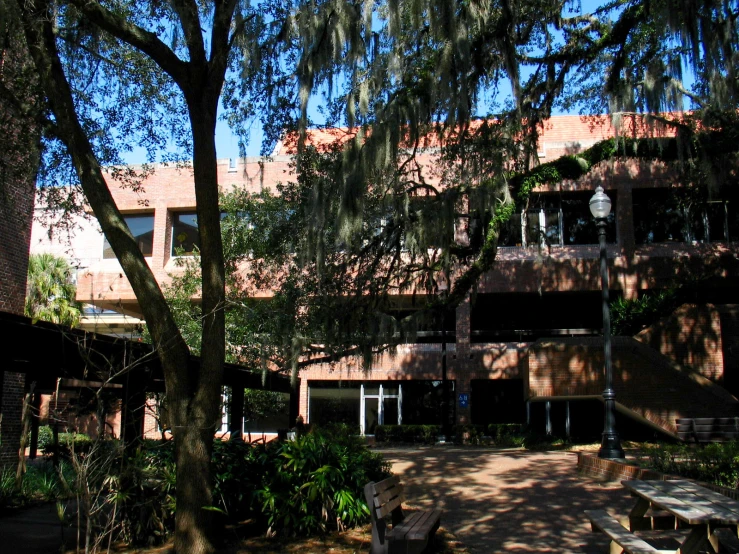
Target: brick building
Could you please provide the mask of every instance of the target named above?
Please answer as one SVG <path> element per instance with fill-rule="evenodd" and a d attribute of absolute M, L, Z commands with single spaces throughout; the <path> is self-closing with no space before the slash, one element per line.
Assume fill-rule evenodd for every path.
<path fill-rule="evenodd" d="M 24 310 L 30 238 L 35 191 L 34 186 L 37 155 L 36 135 L 27 123 L 20 119 L 3 104 L 0 109 L 0 311 L 23 315 Z M 0 467 L 7 463 L 14 463 L 17 459 L 21 427 L 21 412 L 25 380 L 23 374 L 12 371 L 15 361 L 7 360 L 0 372 L 0 406 L 1 422 Z M 0 78 L 4 72 L 12 72 L 19 61 L 12 51 L 3 51 L 0 66 Z"/>
<path fill-rule="evenodd" d="M 515 218 L 502 236 L 495 266 L 480 282 L 474 295 L 463 302 L 445 332 L 430 333 L 416 344 L 403 344 L 375 358 L 368 371 L 354 358 L 301 371 L 299 412 L 309 424 L 340 420 L 361 425 L 364 434 L 372 434 L 376 424 L 437 423 L 444 351 L 454 419 L 458 424 L 529 421 L 554 432 L 589 433 L 588 426 L 600 428 L 600 395 L 603 388 L 600 286 L 597 237 L 587 206 L 596 184 L 602 184 L 615 205 L 607 232 L 611 295 L 629 298 L 672 284 L 677 276 L 712 278 L 712 285 L 692 303 L 633 337 L 620 337 L 614 341 L 614 376 L 619 413 L 646 426 L 674 434 L 676 416 L 739 415 L 737 345 L 737 280 L 739 276 L 739 199 L 719 196 L 688 209 L 677 201 L 682 186 L 673 170 L 663 163 L 630 160 L 601 163 L 579 180 L 539 188 L 532 197 L 528 211 Z M 112 191 L 159 280 L 166 283 L 176 270 L 176 246 L 188 246 L 196 232 L 195 196 L 189 171 L 159 166 L 139 194 L 127 188 Z M 78 272 L 78 300 L 134 317 L 141 316 L 134 293 L 100 233 L 86 236 L 85 267 Z M 541 135 L 538 151 L 542 163 L 583 150 L 614 133 L 609 125 L 595 125 L 576 116 L 556 116 L 549 121 Z M 223 188 L 244 187 L 254 192 L 291 179 L 289 151 L 284 147 L 269 159 L 223 160 L 219 165 L 219 182 Z"/>

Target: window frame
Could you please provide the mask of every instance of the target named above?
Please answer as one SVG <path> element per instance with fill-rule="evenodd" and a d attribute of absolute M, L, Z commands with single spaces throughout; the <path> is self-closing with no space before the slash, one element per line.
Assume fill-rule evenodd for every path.
<path fill-rule="evenodd" d="M 134 236 L 138 246 L 145 258 L 150 258 L 153 256 L 155 223 L 155 212 L 145 212 L 143 213 L 124 213 L 122 214 L 127 226 Z M 151 230 L 146 232 L 151 232 L 150 251 L 147 255 L 141 248 L 141 243 L 144 241 L 139 241 L 139 238 L 147 233 L 139 234 L 134 234 L 129 223 L 129 220 L 134 219 L 142 219 L 145 218 L 151 218 Z M 117 259 L 117 257 L 113 251 L 111 246 L 104 234 L 103 233 L 102 256 L 102 260 L 110 260 Z"/>

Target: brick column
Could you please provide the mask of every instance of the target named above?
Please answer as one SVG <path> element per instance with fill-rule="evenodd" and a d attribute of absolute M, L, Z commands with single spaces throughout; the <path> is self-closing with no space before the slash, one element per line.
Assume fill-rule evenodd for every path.
<path fill-rule="evenodd" d="M 470 415 L 470 407 L 469 402 L 466 407 L 461 407 L 457 400 L 460 394 L 467 394 L 468 401 L 471 396 L 470 367 L 471 311 L 470 297 L 468 296 L 457 306 L 456 315 L 456 351 L 454 363 L 454 376 L 456 380 L 456 393 L 453 397 L 456 409 L 456 423 L 461 424 L 466 424 L 471 422 Z"/>
<path fill-rule="evenodd" d="M 0 390 L 2 390 L 2 403 L 0 407 L 2 415 L 2 421 L 0 428 L 2 442 L 0 446 L 0 469 L 7 468 L 15 468 L 18 462 L 18 454 L 22 429 L 22 413 L 25 384 L 25 374 L 6 371 L 2 376 Z"/>

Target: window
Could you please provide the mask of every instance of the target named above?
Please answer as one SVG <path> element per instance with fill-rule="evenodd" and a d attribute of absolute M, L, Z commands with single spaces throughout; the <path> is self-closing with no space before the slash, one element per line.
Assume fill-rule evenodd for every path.
<path fill-rule="evenodd" d="M 361 382 L 319 381 L 315 382 L 311 381 L 309 389 L 309 420 L 311 424 L 324 425 L 332 423 L 341 423 L 358 426 L 360 418 Z"/>
<path fill-rule="evenodd" d="M 513 215 L 500 230 L 499 246 L 533 246 L 540 245 L 557 246 L 598 244 L 597 226 L 589 210 L 589 202 L 593 193 L 589 191 L 532 195 L 527 210 Z M 616 243 L 616 231 L 615 218 L 616 208 L 615 195 L 609 191 L 613 205 L 607 221 L 606 234 L 607 243 Z"/>
<path fill-rule="evenodd" d="M 199 241 L 197 216 L 195 212 L 173 213 L 171 254 L 174 256 L 179 255 L 192 255 L 197 247 Z"/>
<path fill-rule="evenodd" d="M 673 242 L 713 242 L 734 240 L 739 234 L 739 219 L 733 199 L 717 199 L 707 200 L 700 197 L 698 192 L 690 189 L 677 189 L 661 188 L 659 189 L 643 189 L 633 191 L 635 240 L 637 244 Z"/>
<path fill-rule="evenodd" d="M 412 380 L 403 383 L 402 421 L 404 424 L 435 425 L 442 424 L 443 404 L 444 391 L 445 387 L 443 382 L 439 380 Z M 456 406 L 455 397 L 455 380 L 447 380 L 446 387 L 448 398 L 449 423 L 454 424 Z"/>
<path fill-rule="evenodd" d="M 151 256 L 153 248 L 154 214 L 143 214 L 141 215 L 132 215 L 124 216 L 124 219 L 138 245 L 139 248 L 144 256 Z M 116 257 L 106 237 L 103 247 L 103 259 L 113 259 Z"/>
<path fill-rule="evenodd" d="M 681 192 L 672 189 L 663 188 L 659 189 L 642 189 L 633 191 L 633 206 L 635 243 L 642 244 L 673 242 L 690 242 L 690 234 L 688 222 L 688 213 L 689 207 L 683 200 Z"/>

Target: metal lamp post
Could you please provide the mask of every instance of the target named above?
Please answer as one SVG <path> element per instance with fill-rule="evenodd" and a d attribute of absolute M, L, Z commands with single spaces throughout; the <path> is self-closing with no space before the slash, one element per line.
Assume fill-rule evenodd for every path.
<path fill-rule="evenodd" d="M 609 459 L 624 458 L 625 454 L 621 446 L 619 437 L 615 427 L 615 392 L 613 388 L 613 373 L 611 351 L 611 341 L 609 299 L 609 283 L 607 263 L 606 240 L 606 234 L 607 218 L 611 209 L 611 201 L 602 188 L 599 184 L 589 204 L 591 212 L 596 221 L 598 231 L 600 251 L 600 266 L 602 297 L 603 327 L 605 371 L 605 389 L 602 394 L 604 401 L 604 428 L 602 436 L 602 443 L 597 457 Z"/>

